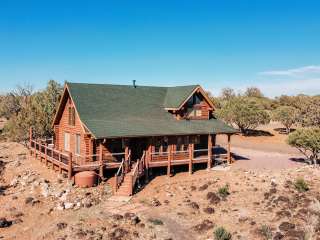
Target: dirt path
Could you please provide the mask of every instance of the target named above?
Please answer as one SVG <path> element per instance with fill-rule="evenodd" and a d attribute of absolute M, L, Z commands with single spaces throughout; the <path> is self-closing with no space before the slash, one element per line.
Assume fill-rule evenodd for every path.
<path fill-rule="evenodd" d="M 293 154 L 274 152 L 268 152 L 259 150 L 255 150 L 238 147 L 233 147 L 232 150 L 234 153 L 240 156 L 240 159 L 231 167 L 235 169 L 252 170 L 282 170 L 290 168 L 294 168 L 302 165 L 295 160 L 304 157 L 300 154 Z"/>

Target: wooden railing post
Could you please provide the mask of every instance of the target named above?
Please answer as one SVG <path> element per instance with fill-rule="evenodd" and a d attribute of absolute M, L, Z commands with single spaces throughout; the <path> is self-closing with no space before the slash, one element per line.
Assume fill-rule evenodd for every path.
<path fill-rule="evenodd" d="M 207 169 L 209 170 L 211 168 L 212 164 L 211 165 L 212 161 L 212 137 L 210 133 L 208 136 L 208 158 Z"/>
<path fill-rule="evenodd" d="M 45 166 L 47 166 L 47 146 L 45 146 Z"/>
<path fill-rule="evenodd" d="M 193 155 L 194 154 L 193 151 L 193 144 L 191 143 L 189 143 L 189 174 L 192 174 L 192 169 Z"/>
<path fill-rule="evenodd" d="M 117 192 L 117 187 L 118 183 L 117 178 L 117 174 L 115 174 L 114 181 L 114 191 Z"/>
<path fill-rule="evenodd" d="M 228 141 L 227 146 L 227 160 L 228 164 L 231 164 L 231 136 L 229 133 L 227 136 L 227 143 Z"/>
<path fill-rule="evenodd" d="M 167 172 L 167 176 L 170 176 L 171 174 L 171 167 L 172 153 L 172 145 L 169 145 L 168 148 L 168 161 Z"/>
<path fill-rule="evenodd" d="M 99 169 L 99 173 L 101 180 L 103 177 L 103 146 L 101 142 L 100 141 L 99 152 L 99 160 L 100 164 Z"/>
<path fill-rule="evenodd" d="M 69 156 L 68 167 L 68 179 L 71 180 L 72 178 L 72 154 L 73 153 L 69 152 Z"/>

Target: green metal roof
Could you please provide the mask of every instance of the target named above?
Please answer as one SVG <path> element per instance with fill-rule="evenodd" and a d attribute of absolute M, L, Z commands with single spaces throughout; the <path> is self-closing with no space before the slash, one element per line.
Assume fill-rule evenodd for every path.
<path fill-rule="evenodd" d="M 193 86 L 171 87 L 162 87 L 140 86 L 135 87 L 123 85 L 95 84 L 75 83 L 68 83 L 67 85 L 81 120 L 95 138 L 106 138 L 127 137 L 173 135 L 228 133 L 236 133 L 235 129 L 216 119 L 204 120 L 176 120 L 173 115 L 164 108 L 175 108 L 181 104 L 192 92 L 198 85 Z"/>

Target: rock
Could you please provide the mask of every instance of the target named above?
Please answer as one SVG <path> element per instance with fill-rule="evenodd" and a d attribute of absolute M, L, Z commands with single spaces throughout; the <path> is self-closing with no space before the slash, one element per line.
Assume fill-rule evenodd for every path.
<path fill-rule="evenodd" d="M 72 209 L 74 206 L 74 204 L 70 202 L 65 202 L 64 204 L 64 208 L 67 209 Z"/>
<path fill-rule="evenodd" d="M 280 240 L 284 238 L 284 235 L 282 233 L 278 232 L 276 232 L 273 238 L 273 240 Z"/>
<path fill-rule="evenodd" d="M 284 232 L 287 232 L 291 230 L 295 229 L 295 224 L 287 222 L 283 222 L 279 225 L 279 229 Z"/>
<path fill-rule="evenodd" d="M 153 199 L 151 202 L 152 206 L 157 207 L 162 205 L 160 201 L 157 199 Z"/>
<path fill-rule="evenodd" d="M 10 184 L 12 187 L 16 187 L 17 186 L 19 181 L 17 177 L 16 177 L 13 179 L 12 180 L 10 183 Z"/>
<path fill-rule="evenodd" d="M 198 190 L 201 191 L 203 191 L 207 189 L 208 188 L 208 184 L 203 184 L 205 185 L 200 186 Z"/>
<path fill-rule="evenodd" d="M 276 187 L 277 186 L 276 179 L 272 178 L 274 179 L 271 179 L 271 186 Z"/>
<path fill-rule="evenodd" d="M 207 207 L 203 209 L 204 212 L 208 214 L 213 214 L 215 212 L 214 208 L 210 207 Z"/>
<path fill-rule="evenodd" d="M 11 226 L 13 222 L 11 221 L 9 221 L 5 218 L 0 218 L 0 228 L 6 228 Z"/>
<path fill-rule="evenodd" d="M 59 222 L 61 223 L 57 223 L 57 226 L 58 230 L 61 230 L 67 227 L 67 223 L 63 222 Z"/>
<path fill-rule="evenodd" d="M 199 210 L 199 206 L 198 203 L 194 202 L 189 203 L 191 204 L 187 204 L 193 209 Z"/>
<path fill-rule="evenodd" d="M 35 199 L 32 197 L 27 197 L 25 200 L 25 204 L 29 204 L 33 202 L 32 201 Z"/>
<path fill-rule="evenodd" d="M 209 231 L 207 230 L 212 230 L 214 226 L 214 223 L 211 221 L 207 219 L 205 220 L 204 220 L 199 224 L 193 227 L 193 230 L 199 233 L 203 233 Z"/>
<path fill-rule="evenodd" d="M 64 210 L 64 204 L 62 203 L 58 203 L 58 206 L 57 204 L 56 209 L 60 211 Z"/>
<path fill-rule="evenodd" d="M 212 204 L 218 204 L 220 201 L 221 200 L 217 194 L 212 192 L 208 192 L 207 194 L 207 198 L 210 202 Z"/>
<path fill-rule="evenodd" d="M 116 228 L 114 231 L 109 234 L 109 237 L 111 240 L 126 239 L 126 238 L 129 233 L 128 231 L 122 228 Z"/>

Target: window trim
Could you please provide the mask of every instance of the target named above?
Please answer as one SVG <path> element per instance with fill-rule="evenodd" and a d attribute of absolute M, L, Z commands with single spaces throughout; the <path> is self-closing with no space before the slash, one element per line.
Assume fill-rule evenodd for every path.
<path fill-rule="evenodd" d="M 77 155 L 81 155 L 81 134 L 75 134 L 75 154 Z"/>
<path fill-rule="evenodd" d="M 68 132 L 64 132 L 64 139 L 63 137 L 64 143 L 64 151 L 70 152 L 70 144 L 71 146 L 70 139 L 71 141 L 70 136 L 71 134 Z M 68 140 L 68 141 L 65 140 L 69 139 Z"/>

